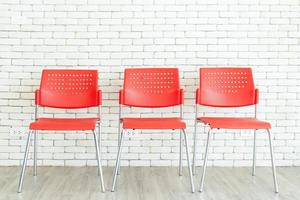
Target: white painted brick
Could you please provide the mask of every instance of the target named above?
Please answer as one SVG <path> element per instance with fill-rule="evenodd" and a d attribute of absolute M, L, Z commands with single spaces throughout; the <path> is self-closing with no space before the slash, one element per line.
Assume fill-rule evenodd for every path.
<path fill-rule="evenodd" d="M 40 74 L 43 68 L 87 68 L 98 69 L 103 97 L 103 120 L 102 151 L 103 165 L 114 165 L 117 150 L 118 110 L 118 92 L 123 83 L 123 72 L 125 67 L 158 66 L 179 67 L 182 87 L 185 91 L 185 101 L 184 116 L 191 145 L 194 121 L 194 103 L 195 91 L 199 84 L 199 67 L 214 66 L 253 66 L 255 81 L 260 91 L 259 119 L 270 121 L 273 127 L 276 163 L 283 166 L 300 165 L 299 142 L 300 125 L 299 114 L 300 85 L 299 29 L 298 0 L 257 1 L 221 1 L 217 4 L 208 0 L 202 1 L 165 1 L 117 0 L 109 1 L 81 0 L 53 1 L 45 0 L 43 4 L 35 0 L 23 1 L 12 0 L 2 5 L 0 43 L 1 58 L 0 89 L 0 166 L 20 165 L 25 146 L 25 137 L 11 134 L 17 127 L 28 130 L 28 124 L 34 119 L 34 91 L 40 83 Z M 96 166 L 94 144 L 92 135 L 85 132 L 59 132 L 51 133 L 45 131 L 39 135 L 39 164 L 54 166 Z M 136 131 L 135 136 L 125 140 L 124 155 L 121 166 L 178 166 L 179 134 L 172 131 Z M 209 165 L 224 166 L 251 166 L 253 137 L 252 132 L 226 131 L 216 131 L 211 146 Z M 48 117 L 86 117 L 97 113 L 95 109 L 69 111 L 54 109 L 39 109 Z M 178 108 L 154 109 L 125 109 L 128 116 L 174 116 L 172 112 L 178 114 Z M 201 107 L 198 115 L 223 116 L 235 116 L 252 113 L 253 109 L 213 109 L 209 107 Z M 260 132 L 258 136 L 257 163 L 259 167 L 269 165 L 267 135 Z M 198 137 L 199 143 L 197 164 L 202 164 L 206 136 L 203 132 L 203 128 L 198 127 Z"/>

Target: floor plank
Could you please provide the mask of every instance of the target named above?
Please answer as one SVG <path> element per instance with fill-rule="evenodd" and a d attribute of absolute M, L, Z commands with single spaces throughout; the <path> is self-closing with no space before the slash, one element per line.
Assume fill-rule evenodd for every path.
<path fill-rule="evenodd" d="M 100 181 L 95 167 L 38 167 L 38 177 L 32 177 L 32 169 L 30 166 L 26 173 L 23 192 L 19 194 L 16 192 L 19 178 L 20 167 L 0 167 L 0 199 L 11 200 L 19 199 L 20 200 L 48 200 L 52 199 L 59 200 L 93 200 L 97 199 L 114 200 L 192 200 L 200 199 L 203 200 L 256 200 L 260 199 L 267 200 L 296 200 L 300 198 L 300 167 L 295 167 L 277 168 L 280 194 L 275 194 L 274 192 L 271 168 L 266 168 L 258 167 L 256 176 L 252 177 L 250 168 L 226 168 L 216 167 L 207 169 L 207 173 L 204 192 L 199 192 L 201 168 L 197 168 L 197 173 L 194 177 L 196 188 L 196 193 L 192 194 L 190 188 L 187 169 L 184 169 L 184 176 L 178 176 L 178 168 L 170 167 L 123 167 L 117 183 L 116 192 L 110 193 L 112 177 L 112 168 L 104 168 L 104 175 L 107 192 L 102 194 L 100 187 Z"/>

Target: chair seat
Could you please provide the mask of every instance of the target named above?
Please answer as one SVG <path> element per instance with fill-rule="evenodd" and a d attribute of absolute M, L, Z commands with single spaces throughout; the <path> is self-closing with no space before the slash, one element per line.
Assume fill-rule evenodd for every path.
<path fill-rule="evenodd" d="M 123 128 L 126 129 L 184 129 L 186 128 L 186 124 L 179 118 L 124 118 L 122 119 L 123 123 Z"/>
<path fill-rule="evenodd" d="M 96 118 L 78 118 L 74 119 L 66 118 L 38 118 L 37 121 L 31 123 L 30 125 L 30 129 L 33 130 L 59 130 L 64 131 L 68 130 L 70 131 L 79 130 L 77 131 L 84 130 L 94 130 L 98 119 Z"/>
<path fill-rule="evenodd" d="M 198 117 L 197 120 L 209 125 L 211 128 L 215 128 L 234 129 L 270 129 L 271 127 L 270 123 L 258 120 L 255 118 L 238 118 L 220 117 Z"/>

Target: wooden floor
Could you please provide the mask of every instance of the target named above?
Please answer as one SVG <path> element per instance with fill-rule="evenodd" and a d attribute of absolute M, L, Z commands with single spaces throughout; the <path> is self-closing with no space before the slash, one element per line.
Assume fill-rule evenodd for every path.
<path fill-rule="evenodd" d="M 110 192 L 112 177 L 112 168 L 104 168 L 104 175 L 107 191 L 103 194 L 100 189 L 99 181 L 95 167 L 42 167 L 38 168 L 38 175 L 35 179 L 32 175 L 32 168 L 28 168 L 25 178 L 25 182 L 23 192 L 19 194 L 16 192 L 20 170 L 18 167 L 0 167 L 0 199 L 11 200 L 21 199 L 24 200 L 86 200 L 102 199 L 109 200 L 153 200 L 157 199 L 166 200 L 230 200 L 241 199 L 266 200 L 273 199 L 278 200 L 285 199 L 287 200 L 300 199 L 300 168 L 293 167 L 287 168 L 278 168 L 279 194 L 274 193 L 271 168 L 257 168 L 257 173 L 256 177 L 252 177 L 250 168 L 208 168 L 205 188 L 203 193 L 199 193 L 200 172 L 201 168 L 197 168 L 197 174 L 195 177 L 196 193 L 191 194 L 187 170 L 184 171 L 184 176 L 179 178 L 177 168 L 163 167 L 140 167 L 122 168 L 122 173 L 114 193 Z"/>

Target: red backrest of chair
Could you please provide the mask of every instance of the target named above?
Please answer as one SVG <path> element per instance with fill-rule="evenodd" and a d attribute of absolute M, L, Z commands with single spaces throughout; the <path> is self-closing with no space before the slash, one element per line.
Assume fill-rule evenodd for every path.
<path fill-rule="evenodd" d="M 200 68 L 200 86 L 198 100 L 198 104 L 209 106 L 220 107 L 238 107 L 252 105 L 256 104 L 256 92 L 254 84 L 252 72 L 251 68 Z"/>
<path fill-rule="evenodd" d="M 120 103 L 125 105 L 139 107 L 153 108 L 173 106 L 177 105 L 182 104 L 183 93 L 180 89 L 179 77 L 179 73 L 177 68 L 137 68 L 133 69 L 125 69 L 124 88 L 120 95 Z"/>
<path fill-rule="evenodd" d="M 43 70 L 41 82 L 40 89 L 37 95 L 36 100 L 37 104 L 42 106 L 60 108 L 84 108 L 96 106 L 101 103 L 101 97 L 98 93 L 98 74 L 97 70 Z"/>

